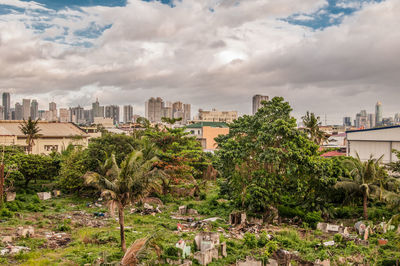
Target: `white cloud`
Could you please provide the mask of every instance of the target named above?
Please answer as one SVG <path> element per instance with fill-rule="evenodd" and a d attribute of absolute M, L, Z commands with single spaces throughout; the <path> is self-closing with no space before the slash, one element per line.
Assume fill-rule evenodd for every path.
<path fill-rule="evenodd" d="M 89 105 L 97 96 L 102 103 L 134 104 L 139 112 L 148 96 L 160 96 L 168 100 L 180 100 L 194 104 L 193 112 L 199 107 L 207 108 L 236 109 L 243 113 L 250 111 L 251 96 L 256 93 L 271 95 L 280 95 L 290 100 L 298 115 L 308 110 L 315 111 L 321 115 L 325 112 L 338 123 L 342 116 L 373 105 L 379 97 L 390 112 L 396 111 L 400 68 L 399 55 L 400 35 L 396 33 L 399 26 L 400 3 L 395 0 L 363 5 L 362 9 L 349 17 L 345 16 L 341 24 L 318 31 L 284 22 L 279 19 L 294 14 L 313 13 L 327 2 L 316 0 L 299 1 L 289 0 L 274 1 L 270 0 L 222 1 L 211 0 L 205 1 L 185 0 L 176 2 L 174 9 L 160 3 L 133 0 L 125 7 L 84 7 L 81 11 L 68 9 L 57 11 L 49 11 L 48 21 L 52 26 L 39 33 L 27 27 L 38 19 L 26 14 L 8 14 L 0 17 L 0 88 L 13 88 L 18 98 L 31 96 L 43 102 L 53 98 L 61 105 L 74 104 Z M 112 24 L 99 38 L 91 39 L 74 35 L 75 31 L 87 28 L 93 22 L 101 27 Z M 93 41 L 93 46 L 88 48 L 70 45 L 85 41 Z M 65 36 L 63 42 L 45 41 L 58 36 Z"/>

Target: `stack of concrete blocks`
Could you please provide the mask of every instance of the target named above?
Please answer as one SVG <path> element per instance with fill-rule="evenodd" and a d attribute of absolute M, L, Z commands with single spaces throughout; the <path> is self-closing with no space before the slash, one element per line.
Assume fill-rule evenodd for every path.
<path fill-rule="evenodd" d="M 16 192 L 6 192 L 6 201 L 9 202 L 14 201 L 16 197 Z"/>
<path fill-rule="evenodd" d="M 230 214 L 229 219 L 229 224 L 236 225 L 241 225 L 246 223 L 246 221 L 247 217 L 245 212 L 234 212 Z"/>
<path fill-rule="evenodd" d="M 50 192 L 38 192 L 37 194 L 40 200 L 47 200 L 52 198 L 52 196 Z"/>
<path fill-rule="evenodd" d="M 194 254 L 194 258 L 198 260 L 201 265 L 207 265 L 213 261 L 213 259 L 217 260 L 222 257 L 227 257 L 226 248 L 226 243 L 220 243 L 219 238 L 219 234 L 211 232 L 203 232 L 196 235 L 195 240 L 196 246 L 199 251 Z"/>

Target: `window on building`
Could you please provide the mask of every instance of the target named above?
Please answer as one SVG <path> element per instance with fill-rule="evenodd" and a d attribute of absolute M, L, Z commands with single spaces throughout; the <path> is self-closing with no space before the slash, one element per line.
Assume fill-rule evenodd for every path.
<path fill-rule="evenodd" d="M 58 151 L 58 145 L 44 145 L 44 150 L 47 151 Z"/>
<path fill-rule="evenodd" d="M 191 134 L 195 134 L 195 131 L 193 130 L 190 131 Z"/>

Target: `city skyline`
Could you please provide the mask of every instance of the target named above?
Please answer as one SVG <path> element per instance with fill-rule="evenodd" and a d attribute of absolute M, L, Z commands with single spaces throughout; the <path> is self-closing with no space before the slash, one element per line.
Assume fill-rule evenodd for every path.
<path fill-rule="evenodd" d="M 50 1 L 38 0 L 29 2 L 21 1 L 7 1 L 7 5 L 0 5 L 1 65 L 3 70 L 0 80 L 0 88 L 9 90 L 17 99 L 28 98 L 35 94 L 39 103 L 54 101 L 60 106 L 89 106 L 97 96 L 105 104 L 132 105 L 137 106 L 136 113 L 144 114 L 143 101 L 154 95 L 172 100 L 192 103 L 192 110 L 217 108 L 223 110 L 236 110 L 241 114 L 251 114 L 251 106 L 243 103 L 254 94 L 284 97 L 293 106 L 295 118 L 300 118 L 308 110 L 328 119 L 328 123 L 340 123 L 345 114 L 353 114 L 375 103 L 377 99 L 383 102 L 387 114 L 397 113 L 398 86 L 400 82 L 398 61 L 400 37 L 391 33 L 397 31 L 400 4 L 398 0 L 332 1 L 317 0 L 297 1 L 286 0 L 282 1 L 226 1 L 222 4 L 217 1 L 122 1 L 113 1 L 106 5 L 100 1 L 81 0 L 75 7 L 71 1 Z M 130 16 L 138 10 L 151 16 Z M 144 27 L 133 27 L 129 25 L 147 25 Z"/>

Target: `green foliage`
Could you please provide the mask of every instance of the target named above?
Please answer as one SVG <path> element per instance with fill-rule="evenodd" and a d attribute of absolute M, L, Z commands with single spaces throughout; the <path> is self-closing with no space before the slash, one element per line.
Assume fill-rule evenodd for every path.
<path fill-rule="evenodd" d="M 0 218 L 12 218 L 14 214 L 13 212 L 8 209 L 3 207 L 4 208 L 0 209 Z"/>
<path fill-rule="evenodd" d="M 305 127 L 304 129 L 305 131 L 313 142 L 319 145 L 323 144 L 323 142 L 325 142 L 327 138 L 327 136 L 324 132 L 319 129 L 319 125 L 321 124 L 319 116 L 315 116 L 315 114 L 308 111 L 307 111 L 306 115 L 302 117 L 302 120 Z"/>
<path fill-rule="evenodd" d="M 248 248 L 252 249 L 256 247 L 257 245 L 257 239 L 255 235 L 256 234 L 254 234 L 247 232 L 244 235 L 244 243 Z"/>
<path fill-rule="evenodd" d="M 82 177 L 86 172 L 88 168 L 86 161 L 87 156 L 85 151 L 78 147 L 71 147 L 67 151 L 63 153 L 62 158 L 61 167 L 59 175 L 58 185 L 63 191 L 70 192 L 76 192 L 80 190 L 83 186 L 84 181 Z"/>
<path fill-rule="evenodd" d="M 237 207 L 246 209 L 251 213 L 262 213 L 268 210 L 269 205 L 278 205 L 284 197 L 288 197 L 301 204 L 309 203 L 307 207 L 315 209 L 317 205 L 326 204 L 326 193 L 336 180 L 332 175 L 332 162 L 319 156 L 318 151 L 318 146 L 307 138 L 306 134 L 297 129 L 296 120 L 290 116 L 291 106 L 280 97 L 276 97 L 265 103 L 254 116 L 242 116 L 229 125 L 230 131 L 228 135 L 215 138 L 220 148 L 216 153 L 217 157 L 215 164 L 221 174 L 227 181 L 225 185 L 228 196 L 234 201 Z"/>
<path fill-rule="evenodd" d="M 315 211 L 313 212 L 309 212 L 305 215 L 304 219 L 307 224 L 309 224 L 314 230 L 316 227 L 317 223 L 323 221 L 322 217 L 321 216 L 321 212 L 319 211 Z"/>
<path fill-rule="evenodd" d="M 180 249 L 174 246 L 171 246 L 167 247 L 164 251 L 164 255 L 169 258 L 177 258 L 179 257 Z"/>

